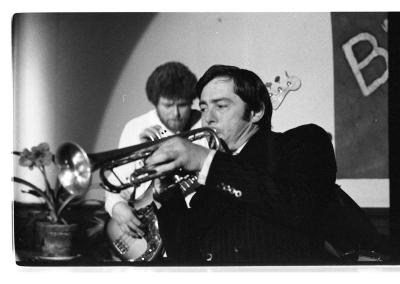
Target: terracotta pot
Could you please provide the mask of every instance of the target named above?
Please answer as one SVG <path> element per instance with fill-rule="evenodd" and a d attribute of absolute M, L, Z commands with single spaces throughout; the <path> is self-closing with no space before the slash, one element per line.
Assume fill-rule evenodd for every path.
<path fill-rule="evenodd" d="M 41 256 L 48 257 L 65 257 L 77 255 L 75 243 L 77 235 L 78 229 L 78 225 L 76 224 L 62 225 L 64 224 L 53 224 L 45 222 L 38 222 L 36 225 L 36 243 L 39 247 L 41 252 Z"/>

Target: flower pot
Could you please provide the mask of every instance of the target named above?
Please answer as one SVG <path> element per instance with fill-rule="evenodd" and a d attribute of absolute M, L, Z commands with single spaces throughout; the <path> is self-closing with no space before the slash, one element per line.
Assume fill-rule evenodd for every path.
<path fill-rule="evenodd" d="M 40 250 L 42 257 L 66 258 L 76 256 L 76 240 L 78 229 L 78 224 L 71 224 L 67 225 L 61 224 L 53 224 L 45 222 L 37 222 L 36 227 L 36 243 Z"/>

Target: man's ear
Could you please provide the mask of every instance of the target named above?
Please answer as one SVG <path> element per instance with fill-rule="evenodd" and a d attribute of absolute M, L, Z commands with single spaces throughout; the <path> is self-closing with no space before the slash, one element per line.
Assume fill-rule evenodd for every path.
<path fill-rule="evenodd" d="M 265 106 L 262 102 L 262 105 L 259 111 L 251 111 L 251 122 L 256 123 L 260 121 L 263 117 L 265 112 Z"/>

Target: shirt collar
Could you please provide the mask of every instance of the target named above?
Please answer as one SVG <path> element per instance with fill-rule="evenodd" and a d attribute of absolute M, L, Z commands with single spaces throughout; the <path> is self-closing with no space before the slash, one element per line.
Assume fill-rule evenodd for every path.
<path fill-rule="evenodd" d="M 247 144 L 248 140 L 245 142 L 245 143 L 233 152 L 232 151 L 232 155 L 238 155 L 242 150 L 245 146 Z"/>

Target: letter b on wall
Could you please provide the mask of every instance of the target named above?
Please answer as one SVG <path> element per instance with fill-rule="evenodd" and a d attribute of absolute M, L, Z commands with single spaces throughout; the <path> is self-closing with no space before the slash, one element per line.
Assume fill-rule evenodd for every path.
<path fill-rule="evenodd" d="M 334 95 L 335 117 L 335 147 L 338 169 L 337 177 L 353 179 L 362 178 L 375 178 L 379 179 L 388 178 L 388 69 L 387 32 L 388 25 L 387 18 L 387 13 L 331 13 L 332 26 L 334 61 Z"/>
<path fill-rule="evenodd" d="M 372 35 L 368 33 L 360 33 L 352 38 L 346 43 L 342 47 L 347 60 L 359 85 L 363 95 L 367 96 L 374 92 L 379 86 L 385 83 L 388 79 L 388 54 L 387 50 L 378 46 L 376 38 Z M 386 64 L 386 68 L 382 75 L 376 79 L 369 85 L 367 85 L 364 78 L 362 73 L 362 69 L 366 68 L 369 64 L 373 64 L 373 60 L 378 56 L 382 56 L 384 59 Z M 368 56 L 359 62 L 357 60 L 353 50 L 353 46 L 363 41 L 367 41 L 371 45 L 372 49 Z"/>

